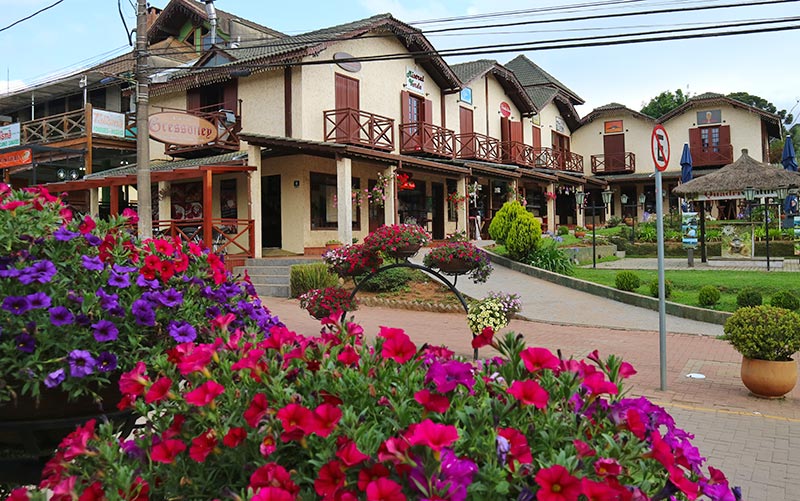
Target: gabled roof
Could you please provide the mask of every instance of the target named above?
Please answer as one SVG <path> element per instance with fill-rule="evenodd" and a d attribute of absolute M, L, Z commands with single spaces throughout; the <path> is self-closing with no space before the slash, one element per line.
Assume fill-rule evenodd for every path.
<path fill-rule="evenodd" d="M 196 70 L 176 72 L 169 82 L 153 88 L 154 95 L 195 87 L 231 78 L 230 71 L 246 69 L 253 73 L 265 71 L 298 63 L 305 57 L 317 55 L 330 46 L 341 41 L 360 37 L 370 32 L 384 30 L 394 35 L 407 48 L 410 53 L 435 54 L 436 50 L 419 30 L 399 21 L 388 14 L 381 14 L 372 17 L 281 39 L 244 42 L 237 47 L 225 48 L 225 53 L 235 57 L 237 61 L 203 71 Z M 459 79 L 441 57 L 435 55 L 417 58 L 418 63 L 428 72 L 440 88 L 448 92 L 455 92 L 461 88 Z"/>
<path fill-rule="evenodd" d="M 655 122 L 655 119 L 649 116 L 633 110 L 619 103 L 612 102 L 594 109 L 581 120 L 581 126 L 585 125 L 601 117 L 610 115 L 629 114 L 635 118 L 638 118 L 650 122 Z"/>
<path fill-rule="evenodd" d="M 504 65 L 504 66 L 514 72 L 519 80 L 526 89 L 530 87 L 539 87 L 543 86 L 548 87 L 555 88 L 568 97 L 573 105 L 584 104 L 584 100 L 581 98 L 565 85 L 529 59 L 523 55 L 519 55 Z"/>
<path fill-rule="evenodd" d="M 690 98 L 682 105 L 661 116 L 657 120 L 658 123 L 664 123 L 680 115 L 693 108 L 726 105 L 745 110 L 760 116 L 761 120 L 765 123 L 767 132 L 772 137 L 780 137 L 780 128 L 781 120 L 779 116 L 765 111 L 735 99 L 727 97 L 722 94 L 707 92 Z"/>
<path fill-rule="evenodd" d="M 513 72 L 504 67 L 494 60 L 484 59 L 474 61 L 451 65 L 453 71 L 465 86 L 476 80 L 488 74 L 492 74 L 496 78 L 507 94 L 521 112 L 524 117 L 536 113 L 538 109 L 530 98 Z"/>

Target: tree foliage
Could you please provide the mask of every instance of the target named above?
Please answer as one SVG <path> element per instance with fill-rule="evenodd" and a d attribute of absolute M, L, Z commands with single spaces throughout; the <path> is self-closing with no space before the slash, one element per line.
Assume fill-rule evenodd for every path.
<path fill-rule="evenodd" d="M 657 96 L 651 99 L 639 112 L 654 118 L 658 118 L 683 104 L 688 100 L 688 96 L 684 94 L 681 89 L 677 89 L 674 93 L 668 90 L 661 93 Z"/>
<path fill-rule="evenodd" d="M 746 92 L 741 91 L 728 94 L 726 97 L 737 100 L 741 102 L 779 116 L 786 124 L 790 124 L 793 120 L 793 116 L 784 109 L 778 111 L 775 105 L 762 97 L 750 94 Z"/>

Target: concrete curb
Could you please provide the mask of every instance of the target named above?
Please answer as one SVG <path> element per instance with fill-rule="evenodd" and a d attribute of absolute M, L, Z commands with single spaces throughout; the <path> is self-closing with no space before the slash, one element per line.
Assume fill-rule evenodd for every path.
<path fill-rule="evenodd" d="M 446 313 L 464 313 L 463 305 L 459 304 L 425 303 L 402 300 L 372 297 L 356 298 L 361 305 L 368 306 L 385 307 L 389 308 Z"/>
<path fill-rule="evenodd" d="M 627 304 L 658 311 L 659 307 L 658 299 L 624 291 L 540 269 L 514 261 L 483 248 L 489 255 L 493 262 L 518 272 L 576 290 L 604 297 Z M 692 320 L 722 325 L 733 314 L 726 312 L 721 312 L 694 307 L 666 301 L 666 313 L 675 316 Z"/>

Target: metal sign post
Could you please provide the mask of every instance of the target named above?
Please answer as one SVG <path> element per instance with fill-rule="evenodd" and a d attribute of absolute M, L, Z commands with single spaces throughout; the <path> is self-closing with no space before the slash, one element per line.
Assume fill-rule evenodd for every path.
<path fill-rule="evenodd" d="M 665 392 L 667 388 L 666 379 L 666 323 L 665 300 L 664 253 L 663 208 L 663 196 L 662 171 L 666 169 L 669 163 L 670 152 L 669 139 L 666 130 L 659 124 L 654 127 L 651 138 L 651 150 L 655 168 L 656 188 L 657 243 L 658 261 L 658 285 L 659 307 L 659 343 L 660 365 L 660 389 Z"/>

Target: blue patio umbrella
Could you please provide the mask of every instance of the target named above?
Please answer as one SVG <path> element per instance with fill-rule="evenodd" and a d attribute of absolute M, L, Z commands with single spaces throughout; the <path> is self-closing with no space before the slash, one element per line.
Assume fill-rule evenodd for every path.
<path fill-rule="evenodd" d="M 781 162 L 786 170 L 791 171 L 798 172 L 798 164 L 796 158 L 795 150 L 793 144 L 791 136 L 787 136 L 785 141 L 785 145 L 783 150 Z"/>
<path fill-rule="evenodd" d="M 692 159 L 688 143 L 685 143 L 684 146 L 680 161 L 681 169 L 681 183 L 686 183 L 692 180 Z"/>

